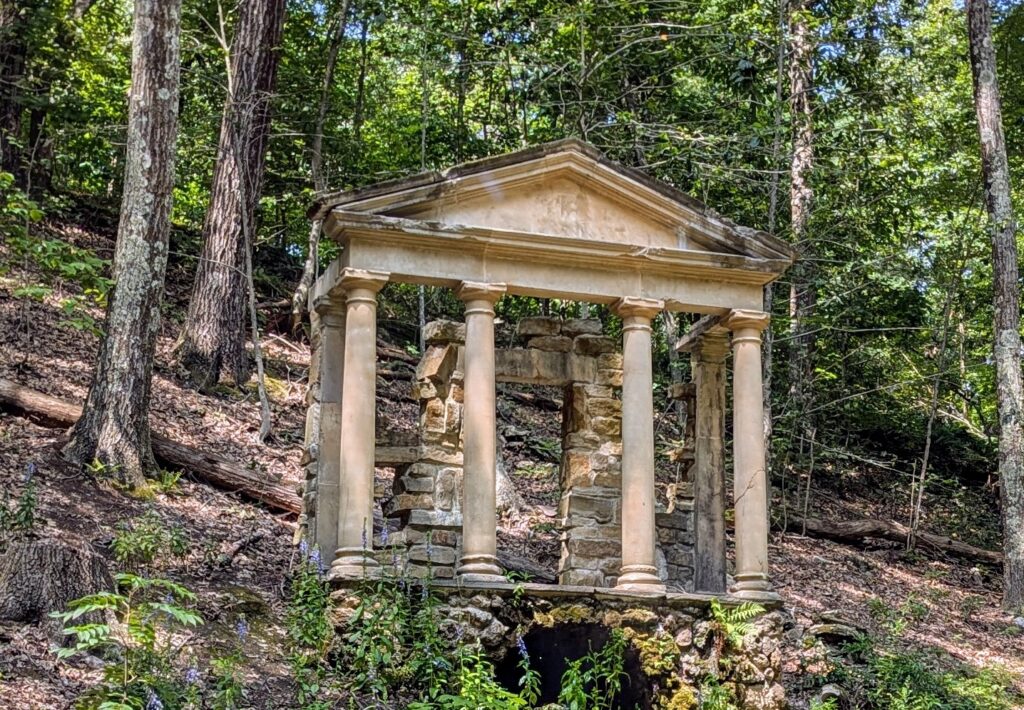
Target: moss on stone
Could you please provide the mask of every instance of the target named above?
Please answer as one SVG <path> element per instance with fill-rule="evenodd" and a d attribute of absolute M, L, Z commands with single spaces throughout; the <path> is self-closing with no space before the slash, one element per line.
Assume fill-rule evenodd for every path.
<path fill-rule="evenodd" d="M 684 682 L 680 687 L 673 692 L 668 698 L 661 701 L 660 706 L 663 710 L 696 710 L 698 706 L 697 694 L 693 688 Z"/>
<path fill-rule="evenodd" d="M 677 671 L 681 655 L 679 648 L 671 637 L 664 633 L 644 634 L 631 629 L 625 629 L 625 636 L 638 653 L 642 671 L 649 677 L 654 678 L 671 675 Z"/>
<path fill-rule="evenodd" d="M 591 609 L 583 605 L 576 604 L 572 605 L 554 607 L 547 613 L 534 611 L 534 619 L 536 623 L 549 629 L 556 624 L 565 623 L 582 623 L 594 621 L 593 613 Z"/>

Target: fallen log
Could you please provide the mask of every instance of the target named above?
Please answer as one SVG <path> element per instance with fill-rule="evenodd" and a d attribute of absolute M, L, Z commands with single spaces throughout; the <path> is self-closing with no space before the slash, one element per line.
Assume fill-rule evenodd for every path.
<path fill-rule="evenodd" d="M 277 484 L 242 466 L 214 453 L 204 452 L 153 432 L 151 438 L 154 455 L 162 464 L 186 470 L 196 478 L 222 489 L 238 493 L 243 497 L 263 504 L 275 511 L 297 514 L 301 511 L 301 499 L 291 488 Z M 67 428 L 73 425 L 81 415 L 81 407 L 22 385 L 0 378 L 0 409 L 21 415 L 43 426 Z"/>
<path fill-rule="evenodd" d="M 896 522 L 865 518 L 856 520 L 834 521 L 826 521 L 810 518 L 789 517 L 786 529 L 791 532 L 800 532 L 805 529 L 807 534 L 846 543 L 861 543 L 866 538 L 878 538 L 906 544 L 910 531 L 908 527 Z M 927 532 L 917 531 L 916 540 L 921 547 L 939 552 L 947 553 L 973 560 L 979 560 L 990 564 L 1001 565 L 1003 560 L 1002 553 L 977 547 L 951 538 Z"/>

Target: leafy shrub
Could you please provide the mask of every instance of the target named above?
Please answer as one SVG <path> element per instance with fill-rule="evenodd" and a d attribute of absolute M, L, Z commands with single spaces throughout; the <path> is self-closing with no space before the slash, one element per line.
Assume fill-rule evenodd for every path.
<path fill-rule="evenodd" d="M 195 601 L 194 594 L 182 586 L 164 579 L 154 579 L 123 573 L 116 575 L 115 591 L 101 592 L 72 601 L 65 612 L 54 612 L 52 616 L 64 623 L 64 633 L 74 638 L 74 644 L 57 652 L 58 658 L 64 659 L 83 653 L 99 653 L 110 659 L 104 670 L 103 682 L 80 698 L 79 707 L 89 710 L 132 710 L 161 707 L 166 704 L 180 707 L 190 695 L 188 680 L 175 671 L 175 661 L 180 649 L 172 643 L 171 634 L 179 628 L 197 626 L 203 623 L 202 617 L 187 607 Z M 107 617 L 102 621 L 87 619 L 89 615 Z"/>
<path fill-rule="evenodd" d="M 23 485 L 20 493 L 14 501 L 9 500 L 9 491 L 4 490 L 4 499 L 0 503 L 0 550 L 6 543 L 7 538 L 13 534 L 21 534 L 31 532 L 37 524 L 36 512 L 38 505 L 36 493 L 36 483 L 34 479 L 36 468 L 32 462 L 26 466 L 26 471 L 22 480 Z"/>
<path fill-rule="evenodd" d="M 568 710 L 609 710 L 621 688 L 626 640 L 622 630 L 614 629 L 607 643 L 598 651 L 591 650 L 586 656 L 570 662 L 561 679 L 561 687 L 558 702 Z"/>
<path fill-rule="evenodd" d="M 161 554 L 169 554 L 176 557 L 183 557 L 188 553 L 189 541 L 183 528 L 177 525 L 167 526 L 153 510 L 149 510 L 133 522 L 122 521 L 118 525 L 118 530 L 112 543 L 115 558 L 119 564 L 129 569 L 136 569 L 153 565 Z"/>

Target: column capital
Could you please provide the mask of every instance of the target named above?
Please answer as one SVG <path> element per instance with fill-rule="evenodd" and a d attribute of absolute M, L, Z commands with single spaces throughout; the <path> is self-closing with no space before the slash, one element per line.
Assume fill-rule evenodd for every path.
<path fill-rule="evenodd" d="M 375 293 L 379 292 L 389 280 L 390 273 L 350 268 L 344 268 L 337 280 L 338 286 L 348 292 L 355 290 L 369 290 Z"/>
<path fill-rule="evenodd" d="M 459 299 L 464 302 L 471 300 L 485 300 L 493 304 L 507 291 L 507 285 L 503 283 L 494 283 L 467 281 L 463 281 L 457 289 L 456 294 Z"/>
<path fill-rule="evenodd" d="M 699 361 L 718 363 L 724 362 L 730 349 L 729 332 L 725 327 L 714 327 L 699 335 L 688 347 L 691 357 Z"/>
<path fill-rule="evenodd" d="M 619 299 L 612 304 L 612 308 L 616 314 L 622 317 L 637 317 L 651 319 L 664 309 L 666 303 L 662 300 L 636 297 L 624 297 Z"/>
<path fill-rule="evenodd" d="M 333 297 L 328 295 L 317 298 L 313 305 L 313 309 L 320 318 L 322 323 L 326 326 L 331 327 L 344 327 L 344 320 L 346 309 L 345 299 L 342 297 Z"/>
<path fill-rule="evenodd" d="M 723 321 L 724 325 L 734 332 L 741 329 L 754 329 L 761 332 L 768 327 L 770 320 L 769 314 L 759 311 L 736 309 L 729 312 Z"/>

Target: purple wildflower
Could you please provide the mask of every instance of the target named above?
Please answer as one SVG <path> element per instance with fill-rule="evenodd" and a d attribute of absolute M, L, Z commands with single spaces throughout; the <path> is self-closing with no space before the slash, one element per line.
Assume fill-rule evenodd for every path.
<path fill-rule="evenodd" d="M 388 545 L 389 537 L 389 530 L 387 524 L 385 523 L 382 529 L 381 534 L 381 541 L 382 547 L 386 547 Z"/>
<path fill-rule="evenodd" d="M 365 523 L 362 530 L 361 537 L 362 549 L 365 550 L 368 548 L 368 543 L 366 525 L 365 527 Z"/>
<path fill-rule="evenodd" d="M 170 605 L 174 604 L 175 599 L 172 593 L 168 592 L 164 598 L 164 602 L 166 605 Z"/>
<path fill-rule="evenodd" d="M 426 541 L 426 555 L 428 563 L 432 560 L 432 554 L 433 550 L 432 543 L 432 536 L 428 533 Z"/>
<path fill-rule="evenodd" d="M 145 706 L 145 710 L 163 710 L 164 706 L 162 702 L 155 692 L 151 689 L 148 690 L 146 705 Z"/>
<path fill-rule="evenodd" d="M 239 618 L 236 623 L 235 630 L 237 636 L 240 641 L 244 642 L 249 632 L 249 626 L 244 616 Z"/>
<path fill-rule="evenodd" d="M 316 569 L 318 573 L 323 574 L 325 570 L 320 551 L 318 547 L 314 547 L 309 556 L 309 563 Z"/>
<path fill-rule="evenodd" d="M 307 542 L 304 537 L 299 544 L 299 550 L 300 554 L 304 559 L 307 555 L 309 547 Z"/>
<path fill-rule="evenodd" d="M 198 682 L 199 676 L 199 670 L 194 666 L 187 668 L 184 678 L 186 685 L 193 685 Z"/>
<path fill-rule="evenodd" d="M 517 638 L 516 643 L 518 651 L 523 660 L 529 662 L 529 654 L 524 640 L 522 636 L 518 634 Z"/>
<path fill-rule="evenodd" d="M 36 464 L 30 461 L 26 466 L 26 470 L 24 475 L 23 482 L 27 484 L 31 481 L 35 474 L 37 470 Z"/>
<path fill-rule="evenodd" d="M 428 586 L 424 583 L 421 588 L 421 600 L 426 601 L 429 595 L 429 591 Z"/>

